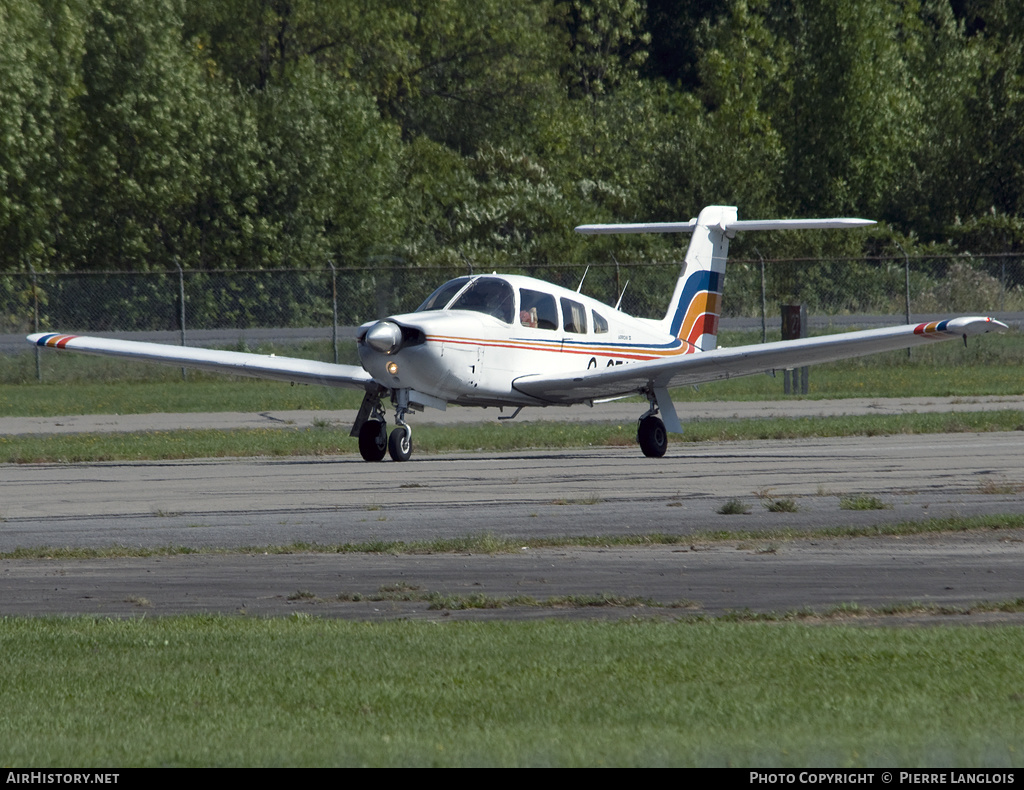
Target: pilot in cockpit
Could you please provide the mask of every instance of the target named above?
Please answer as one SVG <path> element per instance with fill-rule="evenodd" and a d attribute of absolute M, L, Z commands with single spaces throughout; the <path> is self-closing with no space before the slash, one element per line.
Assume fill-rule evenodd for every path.
<path fill-rule="evenodd" d="M 534 328 L 538 328 L 539 323 L 537 310 L 536 306 L 520 311 L 520 321 L 523 326 Z"/>

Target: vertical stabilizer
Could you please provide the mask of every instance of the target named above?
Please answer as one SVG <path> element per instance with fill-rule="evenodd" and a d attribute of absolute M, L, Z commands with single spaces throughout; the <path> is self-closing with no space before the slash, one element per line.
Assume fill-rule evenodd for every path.
<path fill-rule="evenodd" d="M 710 206 L 703 209 L 697 219 L 692 238 L 685 257 L 684 265 L 663 323 L 665 330 L 688 345 L 688 352 L 712 350 L 716 347 L 729 238 L 726 234 L 726 228 L 737 221 L 737 207 Z"/>
<path fill-rule="evenodd" d="M 684 353 L 713 350 L 716 346 L 726 263 L 730 238 L 740 231 L 800 230 L 813 229 L 847 229 L 875 225 L 874 221 L 856 218 L 739 220 L 737 207 L 710 206 L 703 209 L 698 218 L 684 222 L 580 225 L 575 230 L 586 235 L 622 233 L 671 233 L 690 232 L 693 236 L 668 311 L 662 322 L 663 329 L 685 343 Z"/>

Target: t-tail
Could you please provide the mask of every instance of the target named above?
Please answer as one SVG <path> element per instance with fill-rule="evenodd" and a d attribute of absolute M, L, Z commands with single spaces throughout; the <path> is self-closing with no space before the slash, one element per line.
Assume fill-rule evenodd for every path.
<path fill-rule="evenodd" d="M 737 209 L 733 207 L 710 206 L 704 209 L 696 220 L 692 236 L 667 314 L 662 322 L 663 330 L 684 342 L 687 352 L 713 350 L 716 346 L 730 236 L 725 229 L 737 219 Z"/>
<path fill-rule="evenodd" d="M 698 217 L 687 222 L 591 225 L 580 225 L 575 229 L 583 234 L 688 232 L 693 234 L 676 287 L 662 326 L 665 331 L 684 342 L 688 353 L 711 350 L 716 347 L 729 243 L 737 232 L 747 230 L 808 229 L 850 228 L 873 225 L 875 221 L 853 218 L 767 220 L 739 221 L 736 206 L 708 206 L 701 211 Z"/>

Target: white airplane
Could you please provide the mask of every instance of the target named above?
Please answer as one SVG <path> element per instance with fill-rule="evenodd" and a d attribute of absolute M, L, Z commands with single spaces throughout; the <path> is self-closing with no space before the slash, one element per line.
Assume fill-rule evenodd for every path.
<path fill-rule="evenodd" d="M 1005 329 L 1006 325 L 989 317 L 961 317 L 926 323 L 722 349 L 715 349 L 729 241 L 740 231 L 863 227 L 874 222 L 853 218 L 739 221 L 736 207 L 709 206 L 690 222 L 578 226 L 582 234 L 687 232 L 694 234 L 664 319 L 639 319 L 574 291 L 525 276 L 495 274 L 459 277 L 440 286 L 413 312 L 363 324 L 358 331 L 358 352 L 362 367 L 267 355 L 48 333 L 30 335 L 27 340 L 40 346 L 293 382 L 360 389 L 366 392 L 351 432 L 365 461 L 380 461 L 387 452 L 396 462 L 410 459 L 413 436 L 405 416 L 426 407 L 444 410 L 448 404 L 514 408 L 513 419 L 523 407 L 596 403 L 641 394 L 650 405 L 638 420 L 637 439 L 645 456 L 662 457 L 667 450 L 667 432 L 682 433 L 682 427 L 669 394 L 669 388 L 830 361 Z M 394 404 L 396 429 L 388 437 L 384 401 Z"/>

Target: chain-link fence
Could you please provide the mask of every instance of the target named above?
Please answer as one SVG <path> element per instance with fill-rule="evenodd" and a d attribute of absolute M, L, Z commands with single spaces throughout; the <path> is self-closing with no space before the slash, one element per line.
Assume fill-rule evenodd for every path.
<path fill-rule="evenodd" d="M 105 332 L 353 326 L 386 315 L 411 311 L 443 281 L 473 272 L 466 267 L 442 269 L 405 266 L 389 261 L 381 265 L 355 268 L 265 270 L 65 273 L 27 272 L 0 274 L 0 335 L 36 331 Z M 935 257 L 822 260 L 729 260 L 722 317 L 778 320 L 779 304 L 804 303 L 812 316 L 990 313 L 1024 310 L 1024 255 L 998 255 L 987 257 Z M 575 289 L 582 283 L 582 292 L 606 302 L 636 316 L 662 317 L 680 270 L 680 262 L 656 264 L 593 263 L 585 273 L 581 266 L 546 266 L 517 271 Z"/>

